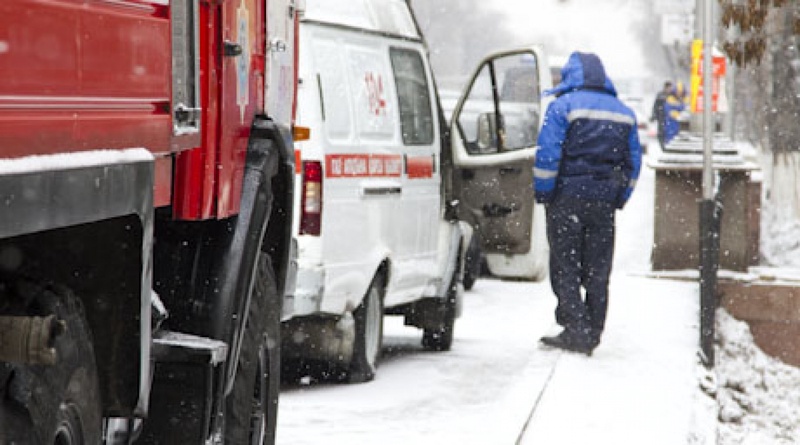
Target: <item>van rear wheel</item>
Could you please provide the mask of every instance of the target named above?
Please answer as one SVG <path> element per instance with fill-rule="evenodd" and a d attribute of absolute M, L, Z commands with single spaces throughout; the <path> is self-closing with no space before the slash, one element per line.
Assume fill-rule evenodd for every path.
<path fill-rule="evenodd" d="M 361 304 L 354 313 L 355 335 L 352 359 L 347 374 L 347 381 L 351 383 L 358 383 L 370 381 L 374 378 L 382 346 L 383 326 L 383 310 L 384 280 L 382 275 L 378 274 L 373 280 Z"/>
<path fill-rule="evenodd" d="M 443 301 L 439 303 L 437 309 L 440 322 L 437 326 L 424 328 L 423 331 L 422 344 L 425 349 L 435 351 L 449 351 L 453 343 L 455 322 L 457 313 L 457 302 L 462 285 L 458 281 L 459 274 L 458 267 L 456 267 L 451 278 L 446 297 Z"/>

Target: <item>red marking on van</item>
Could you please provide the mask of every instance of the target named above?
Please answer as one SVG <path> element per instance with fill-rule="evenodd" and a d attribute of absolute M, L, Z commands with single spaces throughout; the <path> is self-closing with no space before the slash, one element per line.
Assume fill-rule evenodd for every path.
<path fill-rule="evenodd" d="M 398 155 L 360 154 L 332 154 L 325 157 L 326 168 L 325 177 L 330 178 L 355 177 L 401 177 L 403 170 L 402 156 Z"/>
<path fill-rule="evenodd" d="M 378 73 L 367 72 L 365 76 L 366 90 L 367 88 L 370 112 L 376 116 L 386 113 L 386 101 L 384 97 L 383 84 L 381 75 Z"/>
<path fill-rule="evenodd" d="M 414 157 L 408 157 L 406 161 L 406 166 L 407 174 L 409 179 L 420 178 L 430 178 L 433 176 L 434 166 L 434 161 L 433 156 L 418 156 Z"/>

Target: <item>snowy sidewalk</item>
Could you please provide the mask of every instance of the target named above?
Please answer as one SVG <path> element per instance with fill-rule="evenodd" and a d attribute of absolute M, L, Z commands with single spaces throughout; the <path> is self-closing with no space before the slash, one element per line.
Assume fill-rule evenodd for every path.
<path fill-rule="evenodd" d="M 699 391 L 699 380 L 704 373 L 698 358 L 699 336 L 699 285 L 695 282 L 648 278 L 653 228 L 654 175 L 651 169 L 643 168 L 639 183 L 628 206 L 617 214 L 617 235 L 614 270 L 611 277 L 609 309 L 605 332 L 600 345 L 590 357 L 565 352 L 547 351 L 559 356 L 548 380 L 540 389 L 529 419 L 520 437 L 519 444 L 669 444 L 703 443 L 696 437 L 709 413 L 703 411 L 705 396 Z"/>
<path fill-rule="evenodd" d="M 537 387 L 531 416 L 520 437 L 519 444 L 662 444 L 667 445 L 692 443 L 692 436 L 698 428 L 698 416 L 706 415 L 695 411 L 700 394 L 698 388 L 698 297 L 695 283 L 617 276 L 612 281 L 611 289 L 612 301 L 603 341 L 591 357 L 551 350 L 541 353 L 559 355 L 546 379 Z"/>

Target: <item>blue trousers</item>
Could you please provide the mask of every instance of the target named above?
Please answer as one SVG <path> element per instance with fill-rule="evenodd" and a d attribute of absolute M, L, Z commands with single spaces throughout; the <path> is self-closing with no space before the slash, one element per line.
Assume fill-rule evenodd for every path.
<path fill-rule="evenodd" d="M 550 257 L 549 262 L 551 286 L 558 300 L 556 311 L 556 321 L 572 334 L 591 342 L 599 342 L 605 323 L 608 304 L 608 284 L 613 261 L 615 230 L 615 208 L 612 203 L 574 199 L 568 196 L 558 196 L 546 206 L 548 239 L 550 246 Z"/>

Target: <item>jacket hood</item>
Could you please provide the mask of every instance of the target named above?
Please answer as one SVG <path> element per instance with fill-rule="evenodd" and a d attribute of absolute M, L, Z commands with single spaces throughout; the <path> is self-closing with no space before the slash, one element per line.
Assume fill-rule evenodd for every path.
<path fill-rule="evenodd" d="M 567 92 L 582 89 L 602 90 L 616 97 L 617 93 L 611 81 L 606 75 L 605 70 L 601 61 L 595 54 L 589 53 L 574 52 L 569 56 L 568 60 L 561 70 L 562 78 L 561 83 L 551 89 L 544 92 L 545 95 L 554 95 L 559 96 Z"/>

